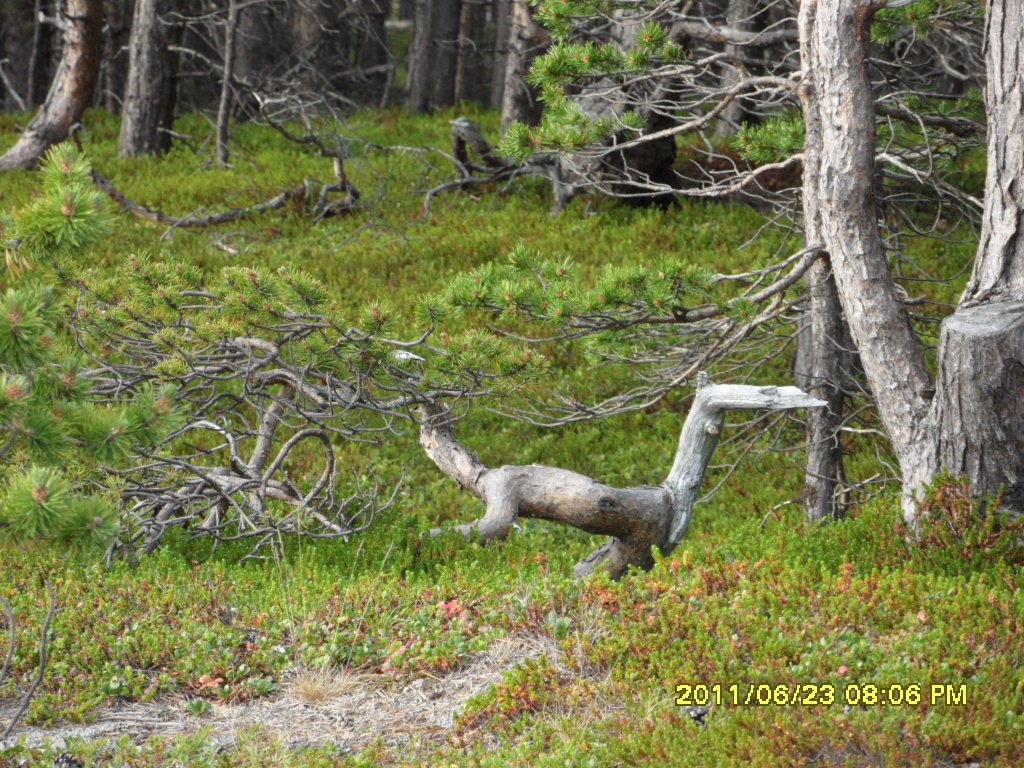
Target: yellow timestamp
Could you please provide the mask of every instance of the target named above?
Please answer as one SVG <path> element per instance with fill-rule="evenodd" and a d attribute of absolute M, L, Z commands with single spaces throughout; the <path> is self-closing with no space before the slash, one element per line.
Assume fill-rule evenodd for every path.
<path fill-rule="evenodd" d="M 780 684 L 751 683 L 747 684 L 680 684 L 676 686 L 676 706 L 718 706 L 832 706 L 837 704 L 851 706 L 915 706 L 925 703 L 930 705 L 965 706 L 968 699 L 967 686 L 948 684 L 904 684 L 848 683 L 840 686 L 830 683 L 786 683 Z"/>

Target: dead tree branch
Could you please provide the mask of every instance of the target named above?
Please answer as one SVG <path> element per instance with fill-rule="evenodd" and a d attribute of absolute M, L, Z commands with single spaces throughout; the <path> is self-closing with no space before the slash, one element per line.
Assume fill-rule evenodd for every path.
<path fill-rule="evenodd" d="M 570 470 L 541 466 L 504 466 L 490 470 L 454 438 L 449 411 L 435 404 L 422 405 L 420 443 L 435 465 L 463 488 L 484 501 L 487 510 L 480 520 L 457 528 L 465 535 L 476 534 L 486 541 L 505 537 L 518 517 L 543 519 L 568 525 L 594 534 L 607 535 L 613 538 L 578 564 L 573 573 L 584 578 L 603 566 L 617 579 L 632 565 L 647 567 L 651 564 L 651 548 L 657 546 L 667 554 L 683 539 L 714 448 L 717 444 L 727 410 L 744 409 L 775 411 L 824 406 L 825 402 L 811 397 L 795 387 L 762 387 L 746 385 L 714 385 L 704 373 L 699 377 L 695 401 L 684 423 L 672 467 L 665 481 L 657 487 L 614 488 Z"/>

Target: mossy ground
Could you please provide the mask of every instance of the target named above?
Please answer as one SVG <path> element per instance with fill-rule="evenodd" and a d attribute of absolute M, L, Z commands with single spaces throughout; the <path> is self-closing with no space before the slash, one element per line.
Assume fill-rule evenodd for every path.
<path fill-rule="evenodd" d="M 237 703 L 275 695 L 288 668 L 324 664 L 405 680 L 428 674 L 441 679 L 501 638 L 525 633 L 547 637 L 562 650 L 559 663 L 543 656 L 524 662 L 459 712 L 452 730 L 398 747 L 382 741 L 349 755 L 326 747 L 291 748 L 265 728 L 247 744 L 222 751 L 202 735 L 68 746 L 91 765 L 157 766 L 450 764 L 467 765 L 1024 765 L 1024 578 L 1013 554 L 982 537 L 931 537 L 944 546 L 911 545 L 900 535 L 895 497 L 883 495 L 834 525 L 808 526 L 796 506 L 777 506 L 796 496 L 802 476 L 799 452 L 773 451 L 746 460 L 698 510 L 685 544 L 648 573 L 576 583 L 569 576 L 572 564 L 597 542 L 577 532 L 528 520 L 506 543 L 485 547 L 450 536 L 420 538 L 421 531 L 478 515 L 478 505 L 430 468 L 410 432 L 382 446 L 350 446 L 342 454 L 354 468 L 407 479 L 399 500 L 368 532 L 348 542 L 290 542 L 281 563 L 238 563 L 246 549 L 175 537 L 154 556 L 110 568 L 62 560 L 47 551 L 0 551 L 0 594 L 12 601 L 21 622 L 14 681 L 0 696 L 11 697 L 31 679 L 48 578 L 60 601 L 49 671 L 28 715 L 33 723 L 88 719 L 116 700 L 180 699 L 199 698 Z M 518 242 L 575 259 L 585 275 L 610 263 L 653 260 L 665 252 L 684 253 L 716 270 L 735 268 L 774 252 L 786 236 L 770 232 L 741 250 L 764 221 L 743 206 L 687 203 L 666 212 L 633 210 L 608 201 L 577 200 L 558 219 L 549 217 L 549 189 L 537 181 L 436 198 L 429 220 L 422 216 L 422 194 L 452 173 L 443 156 L 371 146 L 446 147 L 448 115 L 417 119 L 397 111 L 353 117 L 350 177 L 362 193 L 359 211 L 314 225 L 294 208 L 214 229 L 177 230 L 122 216 L 116 235 L 86 259 L 104 272 L 135 251 L 186 259 L 212 270 L 227 264 L 293 265 L 314 272 L 334 289 L 342 312 L 385 294 L 411 317 L 417 295 L 444 287 L 458 273 L 502 256 Z M 197 138 L 160 159 L 116 159 L 117 120 L 97 112 L 85 122 L 86 149 L 94 163 L 132 199 L 175 213 L 250 204 L 308 177 L 328 178 L 327 163 L 252 125 L 236 131 L 232 169 L 205 169 L 207 124 L 201 118 L 184 118 L 176 128 Z M 575 469 L 614 484 L 658 483 L 665 474 L 685 408 L 670 407 L 545 432 L 477 409 L 461 426 L 461 437 L 490 464 L 538 462 Z M 699 726 L 676 703 L 677 684 L 832 684 L 837 701 L 829 706 L 715 706 Z M 847 703 L 862 685 L 923 687 L 921 703 L 892 706 Z M 971 245 L 916 244 L 916 262 L 955 270 L 969 258 Z M 0 197 L 6 210 L 31 200 L 37 184 L 30 173 L 0 175 Z M 0 765 L 49 765 L 48 750 L 16 746 L 0 753 Z M 555 374 L 584 385 L 594 373 L 570 352 L 558 358 Z M 932 684 L 967 689 L 962 703 L 931 702 Z M 13 142 L 15 122 L 4 117 L 0 145 Z M 867 450 L 857 461 L 867 475 L 875 454 Z M 492 133 L 495 115 L 473 114 Z"/>

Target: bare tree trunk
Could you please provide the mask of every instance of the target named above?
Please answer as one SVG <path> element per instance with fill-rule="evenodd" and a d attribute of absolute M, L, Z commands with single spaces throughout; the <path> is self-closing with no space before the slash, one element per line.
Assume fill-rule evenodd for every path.
<path fill-rule="evenodd" d="M 32 16 L 34 3 L 29 0 L 13 0 L 5 5 L 5 13 L 0 16 L 0 63 L 0 92 L 3 96 L 0 106 L 4 111 L 27 111 L 30 107 L 31 97 L 28 74 L 29 67 L 23 66 L 23 62 L 31 61 L 31 43 L 36 23 Z"/>
<path fill-rule="evenodd" d="M 26 96 L 31 107 L 45 102 L 48 91 L 48 85 L 51 81 L 51 56 L 53 44 L 53 27 L 51 23 L 41 20 L 43 16 L 52 17 L 54 13 L 52 5 L 44 0 L 34 0 L 32 43 L 28 60 L 28 79 Z"/>
<path fill-rule="evenodd" d="M 737 132 L 747 115 L 742 99 L 736 98 L 730 102 L 720 114 L 715 129 L 716 138 L 725 138 Z M 726 26 L 748 32 L 753 28 L 754 0 L 729 0 L 726 9 L 725 20 Z M 731 88 L 741 79 L 737 62 L 742 58 L 743 46 L 728 43 L 725 47 L 725 52 L 731 59 L 723 64 L 722 83 L 723 89 Z"/>
<path fill-rule="evenodd" d="M 291 46 L 298 63 L 298 79 L 303 88 L 311 91 L 315 85 L 314 67 L 323 36 L 319 18 L 314 7 L 304 2 L 290 4 L 289 34 Z"/>
<path fill-rule="evenodd" d="M 452 106 L 455 102 L 455 91 L 459 46 L 460 12 L 461 0 L 435 0 L 434 5 L 431 77 L 433 86 L 431 104 L 435 108 Z"/>
<path fill-rule="evenodd" d="M 502 134 L 513 121 L 533 125 L 540 117 L 541 105 L 526 79 L 533 59 L 545 50 L 550 43 L 550 35 L 534 20 L 527 0 L 511 0 L 511 20 L 505 68 L 505 82 L 503 90 L 502 115 Z"/>
<path fill-rule="evenodd" d="M 387 43 L 386 22 L 391 10 L 391 0 L 360 0 L 362 20 L 365 25 L 361 47 L 359 64 L 362 68 L 367 69 L 387 64 L 389 59 L 389 54 Z"/>
<path fill-rule="evenodd" d="M 168 50 L 171 37 L 168 26 L 160 20 L 160 13 L 168 9 L 168 0 L 137 0 L 129 45 L 129 70 L 124 102 L 119 148 L 122 157 L 164 152 L 170 145 L 169 129 L 173 120 L 175 74 L 177 67 L 177 55 Z"/>
<path fill-rule="evenodd" d="M 498 108 L 502 107 L 506 73 L 507 50 L 511 23 L 511 0 L 492 0 L 492 11 L 495 27 L 495 35 L 492 62 L 490 92 L 489 102 L 490 106 Z"/>
<path fill-rule="evenodd" d="M 0 158 L 0 170 L 33 167 L 41 155 L 51 146 L 67 138 L 73 124 L 77 122 L 90 104 L 99 69 L 102 37 L 103 13 L 102 0 L 67 0 L 63 19 L 66 23 L 64 53 L 45 102 L 14 146 Z"/>
<path fill-rule="evenodd" d="M 230 0 L 227 19 L 224 30 L 223 67 L 216 126 L 216 141 L 215 152 L 217 164 L 223 167 L 227 166 L 229 161 L 228 138 L 231 111 L 237 38 L 240 16 L 240 0 Z"/>
<path fill-rule="evenodd" d="M 845 332 L 842 308 L 828 257 L 817 260 L 809 269 L 806 279 L 808 289 L 807 316 L 802 321 L 797 340 L 796 382 L 813 396 L 827 402 L 827 407 L 810 411 L 807 415 L 807 444 L 803 504 L 809 520 L 835 519 L 841 513 L 836 492 L 843 474 L 843 458 L 838 436 L 843 419 L 844 403 L 841 385 L 845 373 L 844 358 L 849 356 L 840 348 Z M 824 154 L 821 116 L 816 104 L 817 92 L 809 80 L 805 79 L 800 90 L 805 116 L 805 155 L 810 159 L 804 163 L 803 184 L 804 229 L 806 246 L 823 246 L 825 241 L 818 194 L 821 166 L 813 160 Z M 814 71 L 818 65 L 816 48 L 809 47 L 802 52 L 804 71 Z"/>
<path fill-rule="evenodd" d="M 408 102 L 411 110 L 421 112 L 429 110 L 431 98 L 431 75 L 430 70 L 432 43 L 432 24 L 434 0 L 415 0 L 415 8 L 413 37 L 410 45 L 408 67 Z"/>
<path fill-rule="evenodd" d="M 484 50 L 486 46 L 485 37 L 486 7 L 484 0 L 462 0 L 458 41 L 458 58 L 455 82 L 455 100 L 475 101 L 482 103 L 486 101 L 488 94 L 488 82 L 485 76 Z"/>
<path fill-rule="evenodd" d="M 985 53 L 988 75 L 985 92 L 988 126 L 986 189 L 981 236 L 972 276 L 956 313 L 944 321 L 940 337 L 939 364 L 934 403 L 908 469 L 908 492 L 905 499 L 905 516 L 913 523 L 917 512 L 913 502 L 924 484 L 938 471 L 967 476 L 973 496 L 1001 493 L 1004 507 L 1024 512 L 1024 353 L 1024 109 L 1024 72 L 1024 8 L 1018 0 L 989 0 L 986 22 Z"/>
<path fill-rule="evenodd" d="M 485 515 L 475 523 L 459 527 L 465 535 L 478 534 L 484 541 L 505 537 L 518 517 L 544 519 L 565 524 L 595 534 L 612 536 L 611 540 L 581 561 L 574 570 L 576 577 L 586 577 L 602 566 L 616 579 L 625 573 L 629 566 L 650 567 L 652 548 L 658 546 L 666 555 L 681 541 L 687 529 L 700 486 L 723 425 L 726 409 L 784 410 L 824 405 L 795 387 L 760 387 L 744 385 L 713 385 L 701 374 L 694 403 L 683 425 L 674 461 L 665 482 L 655 487 L 614 488 L 569 470 L 540 466 L 505 466 L 490 470 L 454 438 L 449 413 L 436 406 L 423 406 L 420 441 L 429 457 L 450 478 L 485 502 Z"/>
<path fill-rule="evenodd" d="M 971 279 L 961 302 L 964 307 L 977 305 L 984 302 L 1018 301 L 1024 298 L 1024 138 L 1024 74 L 1024 6 L 1015 0 L 989 0 L 985 34 L 988 77 L 985 91 L 988 125 L 986 194 L 982 229 L 977 257 Z"/>
<path fill-rule="evenodd" d="M 130 0 L 114 0 L 107 5 L 109 9 L 104 32 L 104 50 L 101 67 L 100 80 L 101 85 L 97 93 L 98 100 L 107 111 L 113 114 L 121 114 L 126 85 L 129 57 L 126 45 L 129 37 L 132 11 Z"/>
<path fill-rule="evenodd" d="M 1020 183 L 1024 169 L 1024 76 L 1019 65 L 1024 51 L 1024 7 L 1016 0 L 989 0 L 986 36 L 988 135 L 988 168 L 982 236 L 974 272 L 958 311 L 944 322 L 940 341 L 938 378 L 934 388 L 882 247 L 874 196 L 874 107 L 865 66 L 871 13 L 884 5 L 867 0 L 804 0 L 800 13 L 803 80 L 801 91 L 806 125 L 821 124 L 820 151 L 808 143 L 805 163 L 817 165 L 815 187 L 805 190 L 806 217 L 820 216 L 822 236 L 831 258 L 840 299 L 867 378 L 898 458 L 904 482 L 904 516 L 913 523 L 919 513 L 917 502 L 923 488 L 940 470 L 967 476 L 973 494 L 989 494 L 1003 487 L 1005 505 L 1024 509 L 1024 411 L 1019 406 L 1024 386 L 1024 189 Z"/>
<path fill-rule="evenodd" d="M 804 189 L 805 219 L 820 220 L 822 238 L 831 260 L 840 299 L 869 384 L 900 461 L 904 467 L 917 435 L 917 428 L 929 409 L 925 394 L 931 385 L 921 345 L 911 329 L 906 309 L 891 275 L 880 234 L 875 197 L 875 129 L 874 104 L 866 71 L 866 51 L 871 5 L 865 0 L 803 0 L 800 15 L 802 68 L 801 96 L 807 125 L 821 125 L 820 149 L 811 146 L 804 160 L 814 187 Z"/>

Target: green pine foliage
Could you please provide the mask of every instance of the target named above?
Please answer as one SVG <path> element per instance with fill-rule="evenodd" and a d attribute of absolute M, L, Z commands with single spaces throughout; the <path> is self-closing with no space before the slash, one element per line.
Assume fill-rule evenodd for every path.
<path fill-rule="evenodd" d="M 124 463 L 137 447 L 151 444 L 177 423 L 173 387 L 142 391 L 127 401 L 102 402 L 93 396 L 94 382 L 85 358 L 61 323 L 66 309 L 56 288 L 41 281 L 44 275 L 66 276 L 74 272 L 74 261 L 112 229 L 112 220 L 99 194 L 91 186 L 89 164 L 69 145 L 59 145 L 49 152 L 41 169 L 42 195 L 4 222 L 3 243 L 8 268 L 2 277 L 0 301 L 0 489 L 0 540 L 23 545 L 50 542 L 82 555 L 108 545 L 117 536 L 118 518 L 114 490 L 102 467 Z"/>
<path fill-rule="evenodd" d="M 744 158 L 758 165 L 784 161 L 802 149 L 805 141 L 804 125 L 802 119 L 796 118 L 792 119 L 770 118 L 757 125 L 744 124 L 733 139 L 734 146 Z"/>
<path fill-rule="evenodd" d="M 626 110 L 616 115 L 593 117 L 584 114 L 578 103 L 568 96 L 582 84 L 601 80 L 623 84 L 634 76 L 686 59 L 686 51 L 670 39 L 665 26 L 653 21 L 640 25 L 634 45 L 625 50 L 616 44 L 574 39 L 574 22 L 591 14 L 608 14 L 620 7 L 633 9 L 636 5 L 607 2 L 570 2 L 556 0 L 537 4 L 536 18 L 549 29 L 557 41 L 547 52 L 534 61 L 527 81 L 539 89 L 545 108 L 539 125 L 531 128 L 516 122 L 508 129 L 499 146 L 499 154 L 518 164 L 537 152 L 580 150 L 617 134 L 627 140 L 642 133 L 645 127 L 645 119 L 634 110 Z"/>

